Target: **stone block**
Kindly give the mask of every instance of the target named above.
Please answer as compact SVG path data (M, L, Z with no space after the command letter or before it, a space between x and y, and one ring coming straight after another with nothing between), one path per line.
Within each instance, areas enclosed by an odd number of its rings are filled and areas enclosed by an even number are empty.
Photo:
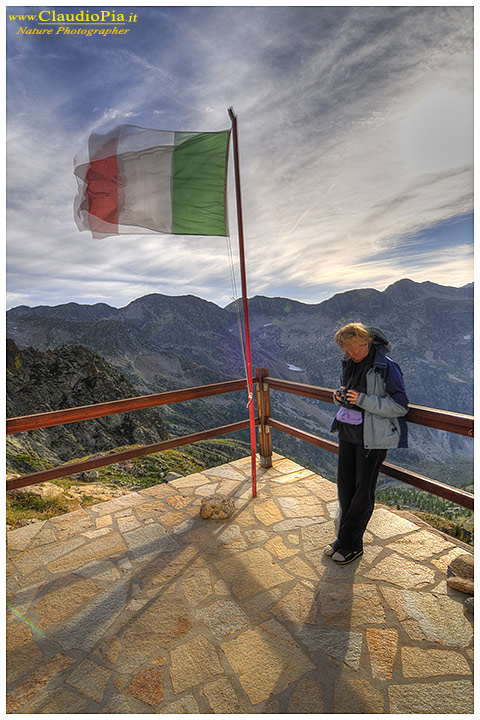
M124 659L122 667L125 672L134 669L143 664L161 649L172 647L192 626L186 607L182 601L162 594L138 610L124 632Z
M95 651L98 656L109 663L115 665L120 655L122 649L122 645L120 641L115 637L108 637L103 640L100 645Z
M249 618L238 604L233 601L227 600L220 600L196 612L199 618L201 618L205 625L211 629L213 633L217 638L221 638L233 633L249 624Z
M129 578L125 578L95 598L87 607L59 626L52 639L59 643L64 649L80 649L86 651L91 650L106 633L125 606L129 587Z
M310 496L306 497L280 497L276 499L283 512L287 518L300 517L307 517L309 518L323 516L325 513L325 507L317 498Z
M269 537L268 533L263 530L259 529L253 529L251 530L246 530L245 534L249 541L253 544L257 544L266 545Z
M291 695L287 709L287 712L291 714L320 714L324 713L324 692L321 684L310 678L302 677L298 682L294 690Z
M390 701L390 713L401 714L473 714L474 709L473 700L474 702L473 683L466 680L456 680L431 683L411 683L403 685L392 685L387 689Z
M176 694L202 683L206 682L219 674L224 674L214 646L203 636L197 636L192 640L171 650L170 675L173 689Z
M301 529L301 534L303 541L303 547L305 552L313 551L317 551L319 554L323 552L323 547L337 538L333 522L329 521L326 521L319 524L312 524Z
M152 524L129 531L122 536L130 551L136 560L151 560L155 555L160 556L173 551L178 548L178 544L175 539L167 535L165 528L158 524Z
M472 639L473 629L469 620L465 615L463 605L457 601L447 596L436 596L430 593L404 590L382 587L381 591L387 601L398 617L404 628L412 640L435 642L449 646L468 647Z
M432 559L432 563L439 569L446 574L447 574L450 563L453 559L464 552L461 548L455 547L445 554L436 559Z
M76 689L84 695L95 701L100 703L103 698L107 684L112 674L111 671L86 658L80 664L67 679L67 684Z
M163 699L164 690L163 685L163 670L158 668L147 668L138 673L133 679L126 690L132 696L145 703L154 707L160 704Z
M306 580L311 580L315 582L318 580L318 575L315 569L310 565L299 557L295 557L285 564L285 569L289 572L302 578Z
M131 530L138 528L140 524L136 517L132 515L129 516L117 518L117 526L120 533L125 533Z
M393 552L375 565L365 575L365 577L375 580L386 582L405 588L421 588L433 582L435 578L435 574L433 570L421 563L413 562Z
M32 539L45 525L46 520L41 522L35 523L9 531L6 536L7 546L9 551L22 551L26 549L32 540Z
M77 577L73 575L67 575L59 578L51 583L45 588L41 598L37 601L34 607L38 615L41 627L47 628L63 620L69 615L76 610L85 602L89 600L97 594L100 588L96 583L90 580Z
M301 624L307 623L315 626L317 614L317 605L315 599L317 592L311 590L300 583L297 585L279 601L273 607L271 611L280 620Z
M398 633L395 629L383 628L367 628L366 633L366 637L373 677L382 680L389 680L392 676L394 662L397 654L398 644Z
M318 476L302 481L302 485L306 486L314 495L319 497L322 501L328 502L336 500L337 496L337 486L336 484Z
M389 548L394 551L420 561L424 560L445 550L451 550L454 546L452 543L446 540L439 534L425 530L419 530L416 532L410 533L400 538L389 544Z
M194 574L184 579L181 584L184 595L187 600L194 605L197 605L203 601L212 594L212 588L210 572L207 568L197 570Z
M282 559L289 557L298 553L298 548L290 548L286 546L281 536L277 535L267 542L265 544L266 549L273 553L277 558Z
M212 713L225 714L241 714L244 710L234 689L226 676L206 684L199 692L205 696L209 704Z
M358 583L351 584L336 582L329 583L324 582L318 593L318 602L322 617L324 627L345 629L350 627L363 628L370 624L384 624L386 619L381 597L374 585Z
M80 509L69 513L51 518L49 522L54 526L58 534L59 539L70 537L91 527L92 527L94 521L88 512L84 509Z
M273 497L299 497L312 496L309 490L298 483L296 484L286 484L288 485L279 484L275 487L272 482L272 484L270 492Z
M418 525L390 511L383 508L376 508L370 520L368 527L370 532L382 539L388 539L399 535L418 530Z
M334 702L334 713L339 713L347 715L352 714L380 714L384 712L384 699L382 693L366 680L346 673L342 673L335 683Z
M108 700L102 707L102 714L130 714L130 708L128 704L123 696L118 694L113 694Z
M210 483L209 478L205 475L201 473L195 473L182 478L173 480L168 484L168 488L171 490L172 487L181 490L186 488L191 489Z
M186 695L179 699L170 703L157 711L157 714L201 714L197 703L193 695Z
M204 474L208 476L209 479L214 478L228 479L230 480L245 481L245 477L243 473L239 470L233 467L229 464L224 464L224 465L211 468L204 471Z
M16 555L12 558L12 562L15 567L19 569L21 573L26 574L30 573L39 568L43 568L51 562L77 548L85 544L85 538L73 537L59 542L55 542L47 545L32 549L28 549Z
M71 689L63 688L43 692L30 703L28 707L29 714L54 714L63 716L67 714L77 715L84 714L89 702L85 697L79 695Z
M6 701L6 707L7 713L16 713L23 706L34 699L41 690L49 683L52 678L61 673L73 664L75 660L58 653L57 655L52 657L41 666L23 682L15 687L12 691L8 693Z
M187 506L192 502L192 498L181 495L172 495L164 498L164 502L168 504L169 506L174 508L178 510L183 508Z
M267 499L266 501L254 503L253 511L257 519L264 525L269 526L276 522L282 521L284 517L280 509L272 499Z
M6 634L7 670L7 685L14 682L34 668L44 660L43 655L34 641L32 632L28 626L22 622L18 621L7 625Z
M222 647L230 665L237 675L242 686L253 705L268 699L271 695L280 693L305 674L315 668L310 659L299 646L285 628L274 620L269 620L253 629L245 631L235 638L224 643Z
M118 553L128 549L118 532L113 532L108 535L95 539L48 563L49 570L53 573L64 572L77 569L91 561ZM60 547L67 543L59 543Z
M362 647L362 633L360 632L322 629L317 627L302 627L298 632L298 637L311 651L318 652L323 652L332 657L342 662L355 670L359 670Z
M429 677L451 675L471 675L470 667L466 659L460 653L450 650L424 649L416 647L402 647L401 652L402 667L404 677L410 678L415 677Z
M157 518L161 525L168 528L178 526L182 523L187 519L189 519L187 515L187 518L184 513L180 511L174 511L170 512L164 512Z
M473 579L454 576L447 578L448 586L463 593L470 595L474 595L474 583Z
M300 469L284 474L283 473L279 476L272 478L272 484L290 484L298 482L306 478L313 477L313 473L309 470L298 466Z
M285 572L279 565L274 563L272 557L269 552L261 548L254 548L215 563L216 568L225 581L230 583L233 591L237 597L242 598L252 595L292 579L291 575Z
M316 517L302 517L294 518L282 521L277 523L273 528L275 532L286 532L304 527L318 524L326 521L326 517L318 516Z
M472 554L467 553L463 553L452 560L449 566L450 571L454 573L456 576L467 579L473 579L474 575L474 559Z

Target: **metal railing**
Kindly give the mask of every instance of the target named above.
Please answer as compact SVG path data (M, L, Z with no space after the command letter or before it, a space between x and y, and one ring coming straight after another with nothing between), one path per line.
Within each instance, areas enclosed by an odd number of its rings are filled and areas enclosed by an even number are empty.
M262 464L267 467L272 451L272 435L270 428L275 429L331 452L338 454L338 444L329 440L286 424L271 417L270 389L306 397L333 404L333 390L316 386L270 377L267 368L256 368L257 382L257 405L259 412L259 450ZM472 510L474 506L474 496L466 491L456 488L384 461L379 472L386 475ZM474 438L474 418L469 415L414 405L409 405L409 410L405 417L408 422Z
M7 419L7 434L13 434L148 408L239 391L247 389L246 378L202 386L54 411ZM273 450L271 429L275 429L303 440L333 453L338 453L338 444L329 440L286 424L271 417L270 389L276 390L314 399L324 402L333 403L333 390L326 388L269 377L267 368L256 368L253 380L257 389L257 416L254 423L259 427L259 446L260 462L263 467L271 467ZM168 440L90 459L28 474L21 477L7 480L6 486L8 490L62 477L173 448L247 429L249 425L248 419ZM465 507L473 510L474 495L388 463L383 463L381 467L382 473ZM421 425L467 436L473 437L473 416L411 405L405 420Z
M169 404L245 390L247 386L246 378L196 387L72 408L6 419L6 435L65 424ZM241 421L168 440L119 452L112 452L106 455L75 463L66 464L7 480L6 489L9 490L71 475L173 448L243 430L249 428L249 420Z

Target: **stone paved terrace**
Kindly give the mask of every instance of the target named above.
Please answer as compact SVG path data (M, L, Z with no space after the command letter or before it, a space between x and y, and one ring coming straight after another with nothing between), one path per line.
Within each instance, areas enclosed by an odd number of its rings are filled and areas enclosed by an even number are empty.
M323 545L334 538L336 485L276 454L272 469L259 471L257 499L251 499L248 458L25 527L8 532L8 634L8 713L146 713L153 714L188 713L473 713L472 617L463 606L464 596L446 584L448 562L469 549L408 515L377 507L370 523L363 557L348 566L339 566L322 554ZM199 518L200 499L214 492L234 496L238 510L230 520L216 521Z

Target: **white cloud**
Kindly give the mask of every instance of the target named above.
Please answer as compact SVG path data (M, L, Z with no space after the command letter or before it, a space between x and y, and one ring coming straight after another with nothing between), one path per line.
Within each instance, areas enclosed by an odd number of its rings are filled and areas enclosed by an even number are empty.
M76 300L94 302L95 298L118 306L148 292L194 293L224 305L232 294L225 241L143 236L96 241L75 229L72 208L75 186L72 171L73 157L86 143L88 134L133 117L140 126L161 123L165 129L220 129L229 126L226 110L232 104L238 115L249 294L282 294L281 287L298 288L296 297L319 301L325 288L382 287L404 276L462 285L473 278L470 252L444 250L425 256L420 245L409 249L410 267L396 250L404 237L472 210L471 132L472 64L472 9L453 7L340 7L218 7L179 13L149 8L149 26L169 31L163 44L150 38L114 47L92 42L83 61L103 69L96 76L88 71L78 88L44 69L39 93L30 94L22 87L35 77L35 59L22 44L18 61L11 58L8 149L8 231L10 304ZM63 43L48 60L60 73L61 59L80 46ZM234 239L236 223L231 182L230 217Z

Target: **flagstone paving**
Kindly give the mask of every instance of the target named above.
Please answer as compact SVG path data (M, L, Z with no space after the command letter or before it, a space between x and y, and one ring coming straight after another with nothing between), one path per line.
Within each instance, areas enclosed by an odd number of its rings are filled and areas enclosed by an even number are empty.
M367 529L364 556L348 566L338 566L321 552L325 544L335 538L336 485L276 454L272 468L258 471L258 498L251 498L250 457L9 532L7 536L7 713L51 714L348 713L473 713L473 618L462 604L466 596L446 585L448 565L457 556L471 552L469 547L429 527L413 516L378 506ZM235 499L236 511L229 520L205 520L198 516L202 497L216 492Z

